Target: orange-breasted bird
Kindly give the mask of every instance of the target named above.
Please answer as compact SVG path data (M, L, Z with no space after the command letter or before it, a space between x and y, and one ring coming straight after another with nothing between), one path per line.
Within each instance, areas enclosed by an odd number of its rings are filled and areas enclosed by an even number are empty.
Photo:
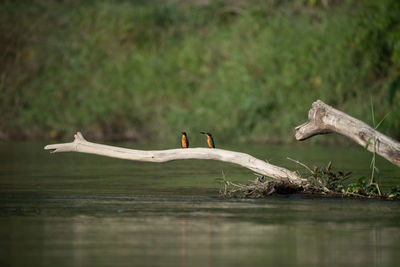
M181 140L181 147L184 148L189 148L189 142L186 132L181 132L182 135Z
M213 138L211 134L207 132L199 132L206 135L207 135L207 143L210 148L215 148L215 144Z

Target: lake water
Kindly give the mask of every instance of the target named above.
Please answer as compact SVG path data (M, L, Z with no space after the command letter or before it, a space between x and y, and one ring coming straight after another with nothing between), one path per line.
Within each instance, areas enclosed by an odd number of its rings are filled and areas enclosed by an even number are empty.
M188 160L160 164L135 162L76 153L64 153L50 154L42 149L45 144L11 144L1 143L0 148L0 266L227 266L336 266L340 265L363 266L400 266L400 201L341 199L332 199L286 196L255 200L223 199L218 196L219 185L215 178L220 177L222 169L228 180L245 183L256 176L250 171L236 165L212 161ZM230 147L225 148L248 153L275 164L292 169L302 169L285 158L290 157L310 165L324 165L332 159L335 170L353 171L354 178L369 174L370 154L360 147L340 148L300 145L291 147L270 146ZM386 190L400 182L400 169L380 158L377 163L382 175L381 187Z

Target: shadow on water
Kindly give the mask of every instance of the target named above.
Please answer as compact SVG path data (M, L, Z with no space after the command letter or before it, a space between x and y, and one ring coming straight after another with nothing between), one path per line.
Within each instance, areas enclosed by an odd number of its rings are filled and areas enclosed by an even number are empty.
M399 265L400 215L400 201L308 198L304 197L274 197L256 200L222 199L218 197L218 184L215 180L223 170L231 180L245 182L254 177L252 172L231 164L209 161L184 161L162 164L140 163L72 153L50 155L42 150L42 144L1 144L0 149L0 260L1 266L20 265L49 265L76 266L85 265L108 266L155 266L159 265L176 266L267 266L295 265L312 266L347 264L352 265ZM309 164L322 165L331 160L339 167L363 175L368 175L369 155L355 148L285 147L265 147L245 148L241 150L255 156L292 169L298 168L284 158L288 156ZM389 188L400 175L396 168L384 162L379 162L382 176L391 178L384 182Z

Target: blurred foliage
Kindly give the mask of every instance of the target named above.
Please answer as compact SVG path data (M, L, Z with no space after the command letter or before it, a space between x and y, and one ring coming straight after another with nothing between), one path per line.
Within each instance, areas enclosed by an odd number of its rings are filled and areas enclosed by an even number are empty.
M210 0L178 1L87 1L5 0L0 3L0 135L0 139L25 138L70 138L75 131L82 130L88 137L138 140L173 140L182 130L193 134L205 129L224 141L293 141L293 127L304 122L312 102L319 99L369 123L369 98L373 97L377 120L392 111L380 130L396 138L400 138L400 97L399 90L400 56L400 0L374 0L252 1Z

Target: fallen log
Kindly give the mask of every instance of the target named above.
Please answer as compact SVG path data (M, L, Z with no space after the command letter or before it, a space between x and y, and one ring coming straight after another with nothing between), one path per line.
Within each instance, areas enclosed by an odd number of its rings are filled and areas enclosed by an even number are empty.
M172 149L166 150L156 150L152 151L138 150L124 148L94 143L86 141L82 134L79 132L73 136L75 137L74 141L69 143L53 144L45 146L44 149L49 150L53 153L62 152L76 152L94 154L110 157L137 161L152 162L165 162L177 160L192 159L216 160L240 165L262 175L264 175L273 179L280 180L299 185L307 185L310 183L296 172L291 171L284 168L273 165L244 153L225 150L221 149L199 148Z
M345 136L351 139L360 145L366 147L368 142L367 150L374 152L396 165L400 167L400 143L397 141L377 131L365 123L324 103L320 100L318 100L313 103L308 115L308 121L305 123L295 128L296 133L295 137L299 142L320 134L337 133Z

